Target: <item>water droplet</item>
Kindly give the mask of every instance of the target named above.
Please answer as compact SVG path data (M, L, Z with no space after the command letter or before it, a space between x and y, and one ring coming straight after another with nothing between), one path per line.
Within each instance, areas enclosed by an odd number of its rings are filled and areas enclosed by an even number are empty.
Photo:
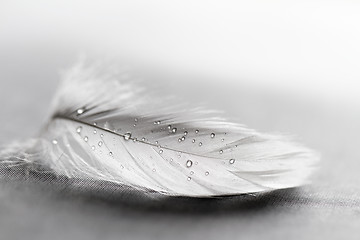
M97 126L97 123L95 122L92 124L95 126Z
M193 175L195 173L192 171L191 170L190 175Z
M100 137L103 138L104 136L104 134L101 134Z
M103 142L101 141L100 142L99 140L98 145L100 148L103 144Z
M199 146L202 146L202 142L199 142Z
M95 150L95 146L92 146L91 149L94 150Z
M195 133L198 134L199 132L199 130L195 130Z
M162 148L161 150L160 148L159 153L162 154L163 152Z
M178 140L178 142L181 142L182 141L180 137Z
M155 141L155 144L158 145L158 141Z
M126 141L130 139L131 137L131 133L127 132L129 133L124 134L124 136L123 136Z
M113 153L111 152L109 152L109 156L113 156Z
M156 121L155 120L154 125L160 125L161 123L161 121Z
M59 143L58 142L55 138L53 141L52 139L52 143L55 145Z
M208 176L209 174L208 170L206 173L205 171L205 175Z
M85 111L86 110L82 108L78 108L80 109L77 109L76 113L77 111L77 115L80 115L84 113Z
M134 124L133 123L133 127L136 127L138 125Z
M220 150L219 153L222 154L223 152L223 150Z
M137 140L137 138L134 138L133 140L134 144Z
M167 128L169 130L171 130L171 125L168 125Z
M93 132L95 135L97 132L96 128Z
M86 135L84 138L85 143L86 142L88 142L88 137Z
M138 119L136 118L133 120L136 122L138 122Z
M234 164L235 160L236 159L230 159L229 162L230 164Z
M146 139L144 137L140 140L145 141Z
M178 128L172 128L172 133L176 133L177 129Z
M76 130L77 133L81 133L82 129L82 127L80 125Z
M190 168L192 166L193 162L191 160L187 160L186 165L186 167Z
M188 133L186 130L184 133L185 137Z
M185 140L185 136L184 135L181 139L183 142Z
M154 172L156 172L156 169L154 168L151 170Z
M215 137L215 133L211 133L210 137L211 135L211 138L213 138Z
M188 177L187 180L190 181L191 181L191 177Z
M196 140L194 139L193 138L192 143L195 143Z

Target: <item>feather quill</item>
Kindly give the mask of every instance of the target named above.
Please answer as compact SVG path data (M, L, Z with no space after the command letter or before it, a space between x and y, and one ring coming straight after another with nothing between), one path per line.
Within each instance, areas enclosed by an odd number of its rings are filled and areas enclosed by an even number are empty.
M10 164L37 164L47 168L59 175L75 178L86 178L107 181L128 186L143 191L154 191L165 195L178 196L205 197L261 192L294 187L305 184L319 158L316 153L284 136L259 133L240 124L232 123L218 117L216 112L202 109L185 109L180 106L164 104L168 99L155 97L132 82L120 78L111 71L102 69L101 65L87 66L82 62L65 73L53 101L51 117L38 138L3 149L0 154L2 161Z

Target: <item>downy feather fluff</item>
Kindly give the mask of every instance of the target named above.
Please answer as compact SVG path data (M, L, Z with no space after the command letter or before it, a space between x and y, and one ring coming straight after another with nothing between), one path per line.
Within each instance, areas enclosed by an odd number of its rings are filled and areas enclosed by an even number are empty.
M62 176L107 181L124 185L143 191L154 191L165 195L203 197L229 195L267 191L295 187L303 184L312 172L314 164L318 159L317 154L284 136L259 133L240 124L232 123L218 117L219 113L202 109L189 109L167 104L168 99L156 97L128 80L122 80L110 70L103 70L100 65L86 66L81 62L65 73L53 101L51 117L38 138L21 144L16 144L0 151L0 159L13 165L28 163L38 164Z

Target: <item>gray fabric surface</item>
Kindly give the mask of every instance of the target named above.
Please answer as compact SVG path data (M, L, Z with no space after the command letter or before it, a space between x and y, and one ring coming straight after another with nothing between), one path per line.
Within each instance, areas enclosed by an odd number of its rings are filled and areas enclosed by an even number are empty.
M1 170L0 175L0 239L201 239L359 239L360 235L360 154L358 150L360 126L360 111L352 105L330 104L320 99L308 99L305 95L301 98L250 86L243 83L221 86L221 82L181 81L174 77L171 81L154 79L145 83L148 87L161 86L170 94L187 93L186 99L196 105L200 102L205 102L207 106L225 111L224 115L262 131L275 131L292 133L308 146L318 150L322 155L322 161L318 171L314 174L312 184L301 188L278 191L267 194L211 199L163 198L159 199L151 194L146 196L118 186L84 180L72 180L60 179L48 174L41 174L25 169ZM73 56L42 56L41 60L34 60L31 52L18 55L11 53L0 58L0 100L2 104L0 123L0 143L5 144L15 139L20 139L35 135L44 122L49 103L56 88L57 70L69 64Z

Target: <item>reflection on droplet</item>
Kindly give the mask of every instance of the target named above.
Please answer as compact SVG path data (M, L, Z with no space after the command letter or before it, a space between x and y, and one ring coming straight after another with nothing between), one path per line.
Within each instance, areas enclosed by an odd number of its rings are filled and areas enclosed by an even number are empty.
M211 135L211 138L213 138L215 137L215 133L211 133L210 137Z
M109 152L109 156L112 156L114 154L111 152Z
M206 173L205 171L205 175L208 176L209 174L208 170Z
M171 125L168 125L167 128L169 130L171 130Z
M131 137L131 133L127 132L129 133L125 133L124 136L123 136L126 141L130 139Z
M76 130L77 133L81 133L82 129L82 127L80 125Z
M92 146L91 149L94 150L95 150L95 146Z
M195 143L196 140L194 139L193 138L192 143Z
M140 140L145 141L146 139L144 137Z
M186 165L189 169L192 165L193 163L191 160L187 160Z
M187 180L190 181L191 181L191 177L188 177Z
M184 133L185 137L188 133L186 130Z
M180 137L178 140L178 142L181 142L182 141Z
M52 144L54 144L54 145L58 144L58 142L55 138L53 141L52 139Z
M97 132L97 130L95 128L93 132L95 135Z
M158 145L158 141L155 141L155 144Z
M88 142L88 137L86 135L84 138L85 143L86 142Z
M223 152L223 150L220 150L219 153L222 154Z
M234 164L235 160L236 159L230 159L229 162L230 164Z
M183 142L185 140L185 136L184 135L181 139Z
M193 175L195 173L192 171L191 170L190 175Z
M199 146L202 146L202 142L199 142Z
M161 150L160 148L159 153L162 154L163 152L162 148Z
M172 128L172 133L176 133L177 129L178 128Z
M98 147L99 145L101 147L103 144L102 140L101 142L100 140L98 143Z
M199 130L195 130L195 133L198 134L199 132Z
M76 113L77 111L77 115L80 115L84 113L85 109L81 108L77 109Z
M104 134L100 134L100 137L103 138L104 136Z
M97 123L95 122L92 124L95 126L97 126Z

